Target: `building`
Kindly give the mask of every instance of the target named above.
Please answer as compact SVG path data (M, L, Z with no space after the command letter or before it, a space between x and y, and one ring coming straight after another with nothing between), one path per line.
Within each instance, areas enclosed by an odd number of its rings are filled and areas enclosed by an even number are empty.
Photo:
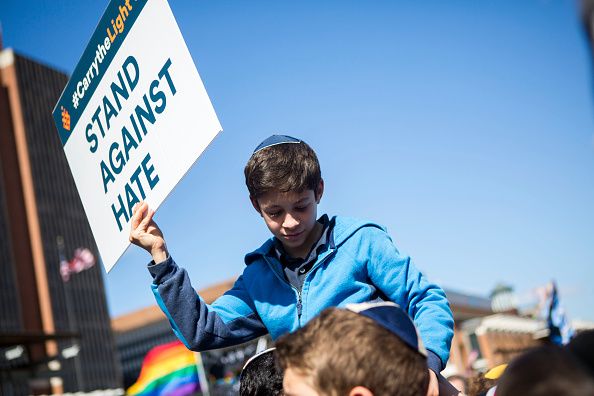
M177 339L172 330L170 325L162 311L155 305L112 319L112 328L114 332L116 345L120 359L120 363L122 370L124 388L129 388L138 378L143 359L148 351L153 347L171 342Z
M455 321L455 331L451 349L450 359L443 375L457 374L468 375L474 372L481 372L510 361L528 349L551 343L549 336L550 331L546 319L532 306L523 307L525 312L520 312L517 303L518 299L510 286L498 285L491 294L491 299L446 291L447 296L451 303ZM586 321L572 321L571 326L576 333L594 328L594 323Z
M460 327L471 349L477 352L476 358L473 368L480 371L494 367L501 364L507 363L515 357L528 349L546 344L548 335L548 329L545 321L537 319L502 313L498 313L490 316L468 320Z
M491 300L488 298L472 295L451 290L445 290L446 295L450 304L454 318L454 334L450 351L450 358L447 366L444 371L444 375L459 373L464 373L469 364L469 358L473 350L473 346L470 342L468 335L463 329L463 325L468 321L494 314L491 307Z
M76 248L87 247L97 256L97 250L52 118L52 110L68 79L66 74L7 49L0 51L0 297L2 301L0 312L0 394L41 394L121 388L121 379L105 296L101 264L71 277L70 281L63 282L59 272L60 252L69 259ZM58 248L58 240L63 240L63 249Z

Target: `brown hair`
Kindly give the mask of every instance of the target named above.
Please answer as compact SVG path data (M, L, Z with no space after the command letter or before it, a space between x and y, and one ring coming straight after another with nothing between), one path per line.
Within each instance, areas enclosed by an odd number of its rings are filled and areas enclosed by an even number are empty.
M244 168L245 180L250 196L257 199L271 190L277 190L281 192L301 192L308 189L313 190L316 195L321 178L320 166L316 155L313 149L303 141L299 143L279 144L267 147L254 153Z
M485 378L484 373L479 373L469 379L468 383L467 396L478 396L485 395L488 390L493 387L497 385L498 380L494 379L489 379Z
M429 377L426 359L404 343L395 335L369 318L350 311L334 308L328 308L302 328L279 339L276 344L279 363L284 370L290 368L310 380L309 385L324 395L345 395L356 386L364 386L376 395L426 395Z

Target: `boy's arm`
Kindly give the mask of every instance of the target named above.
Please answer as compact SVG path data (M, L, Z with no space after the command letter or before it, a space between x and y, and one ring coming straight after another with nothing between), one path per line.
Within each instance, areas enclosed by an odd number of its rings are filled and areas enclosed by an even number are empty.
M401 255L387 233L374 227L366 235L368 239L364 245L368 247L368 270L371 281L392 301L397 303L409 313L418 329L428 353L428 367L438 374L444 368L449 356L454 324L452 313L447 299L443 290L438 286L427 281L426 277L414 266L409 256Z
M167 317L176 336L191 350L199 351L225 347L245 342L267 333L266 329L253 307L253 303L244 288L242 276L235 282L234 287L218 299L210 306L203 302L190 284L189 277L184 269L177 266L170 255L163 263L149 265L149 270L153 278L152 290L159 305Z
M186 271L178 267L168 253L162 232L153 219L155 213L145 201L134 205L129 241L148 251L153 258L153 265L148 266L153 278L152 290L160 307L166 315L176 335L191 350L204 350L224 347L244 342L267 333L267 330L256 313L251 299L245 290L241 276L236 282L233 288L227 292L210 307L201 300L191 285Z

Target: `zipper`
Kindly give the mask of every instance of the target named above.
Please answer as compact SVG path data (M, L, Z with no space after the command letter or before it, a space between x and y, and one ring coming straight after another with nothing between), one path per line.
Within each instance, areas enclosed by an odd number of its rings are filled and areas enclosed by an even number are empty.
M302 307L301 290L299 290L291 284L282 276L277 272L266 256L262 256L272 271L279 280L284 284L292 289L296 293L297 297L297 305L298 323L298 327L301 327L300 323L300 319L302 312Z
M298 289L291 284L282 276L278 274L274 267L270 262L266 256L263 256L264 259L270 267L272 271L277 277L280 281L292 289L296 293L297 297L297 306L296 304L297 311L297 315L298 327L301 328L301 319L303 307L302 296L302 288ZM331 249L329 253L321 260L314 265L309 271L305 273L303 285L307 281L307 277L309 273L313 272L313 270L317 268L331 257L334 253L336 249Z
M298 325L300 328L301 326L302 306L302 293L301 295L302 290L297 290L298 297L297 306Z
M304 286L306 282L309 274L309 273L313 272L313 270L317 268L326 261L333 255L334 251L335 250L330 250L328 254L321 260L314 265L310 270L306 272L304 277L303 284ZM301 289L297 291L298 295L297 309L298 321L298 326L301 327L301 320L303 304L302 303L302 289Z

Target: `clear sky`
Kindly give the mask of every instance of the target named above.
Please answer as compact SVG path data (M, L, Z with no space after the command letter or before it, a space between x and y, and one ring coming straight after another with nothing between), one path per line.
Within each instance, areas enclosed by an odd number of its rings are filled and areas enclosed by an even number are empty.
M188 269L196 289L238 276L243 270L243 254L258 247L269 234L257 213L250 207L242 169L256 144L274 132L302 137L318 152L327 188L318 211L373 219L387 227L397 244L434 281L447 288L486 296L499 281L510 284L522 295L554 278L558 283L562 301L572 319L594 319L594 70L574 0L494 1L282 1L172 0L171 6L224 129L156 214L156 219L163 230L172 256ZM0 11L5 46L71 74L108 1L29 1L1 0ZM154 303L145 266L150 255L133 246L105 278L111 315L119 315Z

